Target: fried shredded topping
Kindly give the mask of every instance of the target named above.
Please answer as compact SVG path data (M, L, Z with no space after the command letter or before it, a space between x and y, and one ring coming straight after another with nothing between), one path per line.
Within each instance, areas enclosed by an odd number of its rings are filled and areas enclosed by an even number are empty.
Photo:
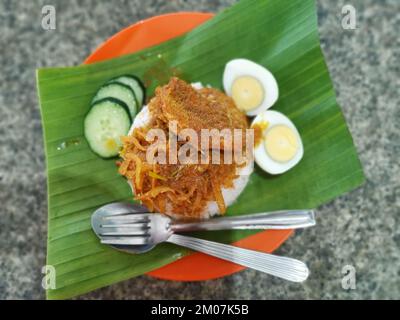
M151 116L150 123L143 127L135 128L130 135L122 138L123 146L121 153L122 160L119 166L119 172L131 182L135 193L135 199L141 201L149 210L158 212L178 215L183 218L200 218L210 200L215 201L221 214L225 213L226 207L222 193L222 188L233 188L233 182L237 176L237 168L244 165L235 163L224 163L224 152L232 149L232 143L227 144L222 136L220 146L217 150L210 144L205 147L219 153L221 160L220 164L213 164L210 160L190 163L172 162L170 157L171 137L181 137L182 130L190 128L200 135L202 129L234 130L238 129L243 131L243 138L248 127L247 118L235 105L232 99L216 89L208 88L197 90L182 80L175 78L171 78L169 84L156 88L155 97L151 99L148 106ZM157 149L153 152L158 155L163 152L167 160L166 164L148 163L146 156L154 142L146 140L146 136L150 129L161 129L165 134L167 143L164 149ZM200 143L192 143L199 160L205 150L200 147ZM177 148L192 142L184 139L178 140ZM178 125L172 129L169 125L173 120ZM244 138L240 148L246 148Z

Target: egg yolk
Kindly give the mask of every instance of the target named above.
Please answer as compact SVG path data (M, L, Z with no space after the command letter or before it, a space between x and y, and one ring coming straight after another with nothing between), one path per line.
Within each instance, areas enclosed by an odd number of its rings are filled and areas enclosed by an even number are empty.
M264 137L264 145L267 152L270 157L274 160L278 162L287 162L292 159L293 159L297 152L299 145L297 137L294 131L290 128L284 125L277 125L270 128L266 133Z
M264 91L263 87L259 81L255 78L250 76L244 76L236 79L232 86L232 97L235 103L239 109L245 112L250 111L256 108L261 104L264 99Z

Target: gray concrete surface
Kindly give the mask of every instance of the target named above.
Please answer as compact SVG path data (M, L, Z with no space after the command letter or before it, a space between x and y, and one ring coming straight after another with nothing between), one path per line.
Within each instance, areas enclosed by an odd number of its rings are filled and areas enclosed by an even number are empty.
M198 283L175 283L156 280L143 276L87 294L82 299L330 299L345 299L400 298L400 100L398 92L400 85L400 2L396 0L346 0L357 9L357 29L345 31L341 28L341 11L344 1L318 0L319 28L324 51L340 103L355 141L367 178L367 183L362 187L318 209L318 227L298 233L279 249L277 253L298 258L307 262L312 273L308 281L303 284L292 284L249 270L223 279ZM44 66L76 65L108 37L138 20L162 13L185 10L218 12L236 1L226 0L123 1L71 0L31 1L0 0L0 254L0 299L41 299L45 297L41 285L41 267L45 264L47 211L45 167L40 117L36 94L35 69ZM56 5L58 19L56 31L44 31L41 27L41 9L44 4ZM355 265L357 272L357 288L348 292L341 287L342 267L348 264Z

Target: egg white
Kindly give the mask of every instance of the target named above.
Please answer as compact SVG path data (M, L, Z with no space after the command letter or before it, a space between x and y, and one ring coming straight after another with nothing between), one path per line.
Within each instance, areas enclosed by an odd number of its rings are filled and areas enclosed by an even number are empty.
M271 72L264 67L252 61L245 59L235 59L230 61L226 64L223 76L223 84L225 92L228 96L232 96L232 87L235 80L240 77L246 76L250 76L258 80L261 84L264 90L264 99L258 107L245 113L249 116L255 116L268 109L275 104L279 96L279 90L277 82Z
M283 173L289 170L299 163L303 156L304 152L303 144L299 133L297 129L291 120L280 112L270 110L264 112L260 114L253 120L252 125L265 123L266 122L268 123L268 127L264 130L263 135L271 128L277 125L284 125L292 129L296 136L298 141L298 147L297 151L295 155L292 159L285 163L276 161L271 158L268 154L265 148L264 143L264 138L254 149L254 155L256 163L266 172L274 175Z

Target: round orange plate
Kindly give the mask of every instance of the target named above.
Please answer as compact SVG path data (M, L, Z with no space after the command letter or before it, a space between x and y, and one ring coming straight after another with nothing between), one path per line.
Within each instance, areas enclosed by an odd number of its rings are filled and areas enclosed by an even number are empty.
M88 64L117 57L126 54L132 53L140 50L163 42L187 32L214 16L209 13L181 12L157 16L137 23L121 31L109 39L91 54L84 62ZM229 275L244 269L244 267L200 253L194 253L179 260L147 274L154 277L167 280L184 281L200 281L213 279ZM258 233L234 243L234 245L245 248L266 252L271 252L276 249L292 234L293 230L270 230Z

